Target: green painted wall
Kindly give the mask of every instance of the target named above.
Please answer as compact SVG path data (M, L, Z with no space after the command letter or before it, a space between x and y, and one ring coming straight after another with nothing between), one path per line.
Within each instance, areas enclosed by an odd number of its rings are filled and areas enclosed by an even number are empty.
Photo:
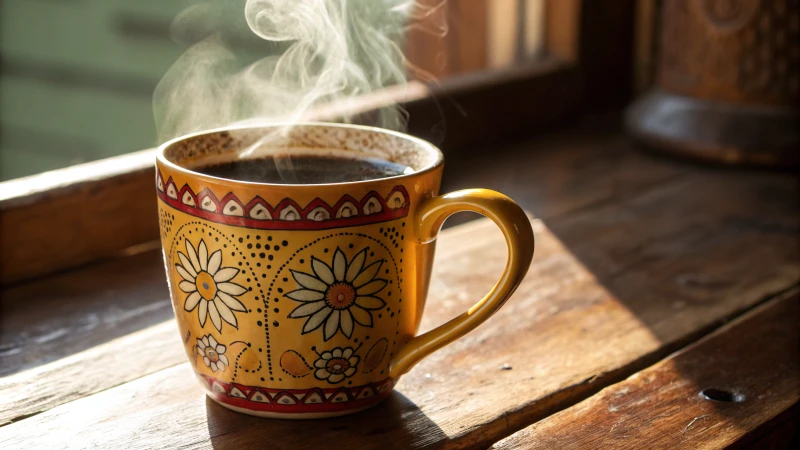
M244 0L1 0L0 6L0 180L6 180L151 147L157 143L151 103L153 90L162 76L186 48L174 42L170 34L170 23L177 14L192 6L195 13L182 40L186 44L207 35L209 31L218 31L241 48L235 50L251 59L271 52L271 48L248 32L242 13Z

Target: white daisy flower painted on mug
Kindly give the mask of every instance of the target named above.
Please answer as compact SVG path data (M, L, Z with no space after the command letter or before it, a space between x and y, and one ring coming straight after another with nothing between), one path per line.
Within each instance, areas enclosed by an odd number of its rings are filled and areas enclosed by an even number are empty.
M352 376L356 373L359 357L353 354L354 350L350 347L342 348L337 347L332 350L321 353L319 358L314 362L315 370L314 374L317 379L326 380L330 383L335 384L340 382Z
M228 358L225 354L226 350L226 346L218 343L210 334L197 340L197 346L198 352L203 358L204 363L207 367L211 368L213 372L224 371L229 364Z
M246 292L245 288L230 281L240 272L236 267L221 267L222 261L222 252L218 250L209 256L205 242L201 239L196 252L191 242L187 238L186 247L188 256L178 251L178 256L181 263L174 266L183 279L178 286L183 292L188 293L184 306L185 311L190 312L197 308L200 325L204 326L208 316L216 329L221 332L223 321L238 329L238 324L234 311L245 312L247 308L235 297Z
M330 340L340 329L346 337L351 338L354 328L354 322L366 327L373 327L371 311L383 308L387 303L376 295L387 286L387 280L375 278L384 261L380 260L364 267L367 249L361 251L348 263L343 252L338 247L334 254L331 266L313 256L311 260L312 274L291 270L293 277L301 288L284 295L290 299L304 303L289 314L290 318L308 318L301 333L306 334L322 327L324 340Z

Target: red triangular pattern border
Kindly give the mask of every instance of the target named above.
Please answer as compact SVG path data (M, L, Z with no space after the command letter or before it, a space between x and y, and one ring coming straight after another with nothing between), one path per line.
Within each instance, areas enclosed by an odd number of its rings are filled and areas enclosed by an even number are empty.
M238 383L228 383L203 374L198 374L215 400L227 404L241 408L257 411L263 411L288 414L297 413L314 413L339 412L366 407L378 402L390 394L393 381L389 378L376 382L354 387L339 387L324 389L318 387L307 389L270 389L262 387L254 387L242 385ZM307 396L317 393L322 403L304 403ZM270 402L257 402L251 398L259 392L267 397ZM239 389L247 398L230 396L230 392L234 386ZM332 402L342 392L348 399L342 402ZM374 394L364 398L359 398L364 390L369 390ZM224 393L213 389L214 384L223 389ZM291 403L281 403L282 398L290 399Z
M359 201L349 195L345 195L332 207L320 198L316 198L304 207L289 198L282 199L274 208L262 198L257 196L245 204L234 193L228 193L220 200L208 187L196 194L186 184L178 190L171 176L163 186L163 190L157 189L158 196L164 203L182 212L217 223L259 229L278 230L282 229L301 230L329 229L378 223L402 218L408 215L410 200L407 190L401 185L395 186L385 198L375 191L370 191ZM358 209L357 214L347 217L336 218L336 212L348 201ZM270 213L271 219L258 219L250 217L250 212L259 204L264 206ZM291 220L280 220L280 213L288 206L293 207L301 217ZM387 201L398 191L406 200L400 208L391 208ZM329 214L329 219L315 220L308 215L318 208L324 208ZM375 213L367 214L363 209L372 198L380 204L381 210ZM241 214L229 214L222 210L232 200L242 208ZM203 209L201 203L206 196L215 204L215 212ZM166 195L170 185L174 186L177 194L177 200ZM194 206L183 202L185 192L188 193L194 203ZM156 180L163 179L159 171Z

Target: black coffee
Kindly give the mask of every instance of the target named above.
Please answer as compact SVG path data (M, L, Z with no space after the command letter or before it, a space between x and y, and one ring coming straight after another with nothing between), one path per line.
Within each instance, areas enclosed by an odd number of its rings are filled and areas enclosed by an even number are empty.
M286 156L239 160L203 167L195 170L206 175L240 181L285 184L317 184L362 181L384 178L403 174L408 167L403 165L375 158L349 158L332 156L294 155Z

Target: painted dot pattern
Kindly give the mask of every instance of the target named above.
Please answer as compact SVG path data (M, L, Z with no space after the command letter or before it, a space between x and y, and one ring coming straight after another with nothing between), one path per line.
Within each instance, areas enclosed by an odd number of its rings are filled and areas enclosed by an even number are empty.
M259 274L251 263L252 259L247 257L245 241L252 238L257 241L261 239L260 234L256 240L254 235L247 235L243 237L236 238L236 234L231 233L229 237L216 227L203 222L192 221L185 224L178 229L171 245L169 253L171 256L176 250L176 246L183 244L183 240L190 236L200 239L213 239L214 245L209 248L217 249L221 237L223 244L221 250L226 251L231 249L231 257L239 256L240 275L250 275L246 280L248 284L252 284L252 280L259 279ZM247 293L239 297L247 307L247 300L259 301L263 303L267 302L261 283L255 283L259 294L254 298L250 295L254 291L252 286L247 286ZM267 345L269 354L269 331L267 317L268 313L265 309L263 324L261 320L256 321L258 326L264 326L267 334ZM246 371L254 373L260 371L262 367L261 358L259 358L259 365L257 369ZM238 373L238 359L241 353L237 357L234 372L234 381ZM260 272L260 278L266 278L266 273ZM269 370L271 374L271 361L268 357ZM188 234L181 233L188 226ZM248 308L248 313L253 311ZM251 343L246 343L250 347ZM211 244L210 240L207 245ZM271 239L271 235L267 239ZM244 318L240 320L248 320Z
M383 242L387 239L382 240L363 233L347 232L333 233L313 240L297 249L279 268L268 289L268 297L274 296L273 289L278 295L273 298L273 302L279 302L279 297L283 295L284 289L274 286L279 282L290 282L289 277L283 275L284 270L295 260L302 251L322 242L335 237L347 236L368 239L376 243L386 251L394 269L394 278L398 280L398 285L394 286L394 280L390 278L389 283L385 289L387 304L396 296L398 303L402 303L402 269L398 267L398 262L395 258L393 250L402 235L401 229L406 225L404 221L399 229L394 226L394 238L389 240L391 244ZM399 329L401 309L396 310L398 311L387 314L387 318L395 318L395 328ZM354 243L348 243L343 246L351 251L360 250ZM330 255L336 247L323 248L321 255ZM384 319L383 312L373 315L374 319ZM395 331L395 339L391 344L393 349L397 344L396 338L400 333ZM390 275L390 269L384 269L382 275ZM305 258L300 258L297 263L306 264ZM375 252L370 250L369 254L371 258L375 258ZM276 327L280 325L279 321L275 321L272 325ZM269 309L270 305L265 301L265 309ZM388 229L384 238L388 238ZM369 336L365 336L365 341L369 340ZM294 309L289 307L287 313ZM359 342L356 337L354 343ZM391 310L391 305L387 311Z
M173 222L175 218L174 214L170 213L163 208L159 206L159 220L160 226L161 238L164 239L168 236L172 229Z
M183 240L188 239L197 245L200 239L205 239L210 253L218 249L223 251L223 261L228 254L237 259L240 273L247 282L247 292L239 296L249 313L256 311L255 316L247 315L239 320L253 320L254 324L263 329L265 339L263 347L258 348L258 367L254 369L240 367L239 360L248 351L253 351L251 342L235 356L233 381L243 372L256 373L261 372L265 358L270 381L275 381L270 334L270 329L281 327L281 321L295 308L289 307L284 310L280 308L281 298L287 290L275 284L293 281L282 272L295 260L301 264L306 264L308 256L298 258L302 251L331 238L345 236L367 239L375 243L385 250L392 264L393 268L382 268L380 276L390 279L383 293L389 307L373 316L375 320L395 319L394 324L399 330L401 313L403 270L399 265L404 259L394 256L404 239L403 230L405 222L398 226L380 228L376 237L364 233L352 232L331 233L296 248L288 258L281 257L280 253L291 251L292 243L286 239L275 243L267 231L254 231L250 235L241 236L237 233L225 233L213 225L197 221L190 221L176 230L169 252L171 265L172 255L185 244ZM263 263L275 260L276 256L285 262L275 268L275 275L267 286L266 282L273 265ZM166 212L161 217L163 228L172 231L171 222L175 217ZM354 251L359 244L344 243L341 249ZM328 247L319 257L325 254L329 259L335 247ZM249 307L251 301L258 301L263 306L254 308ZM399 332L395 332L395 338L389 348L395 349ZM375 258L375 251L368 250L369 258ZM369 343L369 335L363 337L364 342ZM397 305L397 309L393 310L391 305ZM217 339L224 344L224 339ZM260 377L264 382L267 377ZM353 342L358 343L358 338Z

